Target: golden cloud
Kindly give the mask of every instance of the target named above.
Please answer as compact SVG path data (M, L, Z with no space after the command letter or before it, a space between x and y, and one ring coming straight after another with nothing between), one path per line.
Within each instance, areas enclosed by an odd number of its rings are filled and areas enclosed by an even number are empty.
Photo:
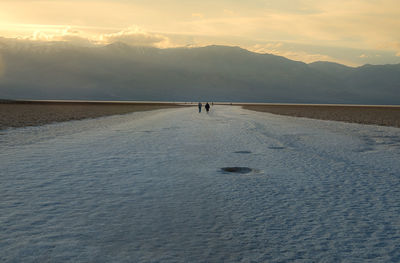
M204 16L204 14L200 13L192 13L192 17L201 18L205 17Z
M227 9L224 9L223 12L225 15L229 15L230 16L235 15L235 12L231 10Z
M100 36L100 42L108 44L109 43L118 42L122 42L129 45L138 46L152 46L162 48L170 47L173 46L169 38L161 34L150 33L138 27L131 27L116 33L104 34Z
M176 47L167 36L161 34L148 32L141 28L136 26L133 26L126 29L113 33L102 34L96 33L91 33L84 30L79 30L72 27L68 27L61 29L46 29L36 30L31 36L25 37L23 39L35 41L46 41L50 42L55 41L67 42L78 45L83 46L104 45L116 42L120 42L134 46L152 46L160 48Z
M347 61L340 60L335 58L328 55L321 54L317 53L312 53L303 51L295 50L290 50L284 49L284 44L279 42L275 43L270 43L253 45L248 47L247 49L254 52L264 54L271 54L285 57L292 60L305 62L306 63L310 63L318 61L329 61L348 65L355 66L358 64Z

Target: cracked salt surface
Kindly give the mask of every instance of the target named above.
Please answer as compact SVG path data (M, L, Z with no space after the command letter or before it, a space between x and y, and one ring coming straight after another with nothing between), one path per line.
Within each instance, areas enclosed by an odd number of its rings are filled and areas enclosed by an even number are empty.
M0 262L275 262L400 262L400 129L297 118L253 112L230 106L214 106L209 114L198 114L195 108L174 109L139 113L2 131L0 135ZM220 172L221 167L254 167L264 172L255 176L228 175ZM237 154L245 149L248 154Z

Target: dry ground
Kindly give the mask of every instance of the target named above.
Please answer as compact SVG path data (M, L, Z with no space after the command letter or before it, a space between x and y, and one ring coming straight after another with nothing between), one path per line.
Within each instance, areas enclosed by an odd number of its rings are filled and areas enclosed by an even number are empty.
M318 119L327 120L341 121L353 123L371 124L376 125L400 127L400 106L369 106L321 105L248 105L242 104L243 108L256 111L267 112L275 114L285 115Z
M0 130L12 127L36 126L56 122L60 122L72 120L78 120L88 118L94 118L104 116L131 113L129 112L143 111L167 108L176 107L181 107L180 105L169 103L117 103L95 102L41 102L21 101L17 102L7 101L0 101Z

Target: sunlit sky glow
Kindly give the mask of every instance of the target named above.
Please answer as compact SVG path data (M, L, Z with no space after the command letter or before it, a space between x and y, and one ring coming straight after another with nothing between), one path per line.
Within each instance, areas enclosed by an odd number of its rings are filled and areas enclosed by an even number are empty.
M7 38L16 38L34 41L65 41L80 45L102 45L117 41L121 41L132 45L142 45L162 48L186 46L201 46L215 44L237 46L256 52L280 55L296 60L311 62L321 60L337 62L354 66L370 63L375 64L400 63L400 5L398 0L246 0L205 0L199 1L188 0L184 1L172 0L104 0L100 1L90 0L0 0L0 36Z

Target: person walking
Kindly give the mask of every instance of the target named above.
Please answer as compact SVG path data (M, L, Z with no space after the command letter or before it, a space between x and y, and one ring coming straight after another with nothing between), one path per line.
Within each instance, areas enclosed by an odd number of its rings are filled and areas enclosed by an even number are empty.
M210 106L208 102L207 102L205 106L205 108L208 114L210 107Z
M201 113L202 108L202 104L200 101L198 104L199 113Z

